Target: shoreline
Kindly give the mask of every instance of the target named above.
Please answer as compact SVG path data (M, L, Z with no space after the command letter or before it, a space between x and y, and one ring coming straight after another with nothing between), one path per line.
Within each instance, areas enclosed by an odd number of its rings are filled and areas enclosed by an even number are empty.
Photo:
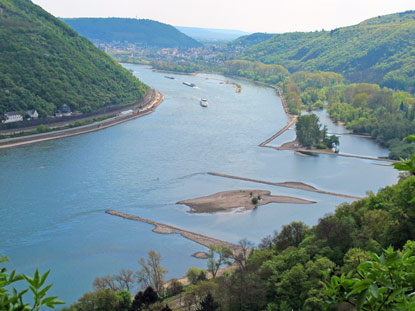
M67 129L36 134L12 138L8 138L0 140L0 149L2 149L40 142L64 138L84 134L101 130L128 121L147 115L155 111L155 110L162 102L164 98L163 94L153 89L154 99L152 95L150 100L136 115L116 116L112 118L86 125ZM114 113L118 113L124 109L119 110Z

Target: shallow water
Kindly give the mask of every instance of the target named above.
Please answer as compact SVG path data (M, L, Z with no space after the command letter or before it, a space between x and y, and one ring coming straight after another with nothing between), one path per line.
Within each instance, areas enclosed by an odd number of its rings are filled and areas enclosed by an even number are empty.
M50 279L54 284L52 292L68 303L73 302L86 291L91 290L94 277L117 273L123 268L138 269L137 259L153 249L162 253L162 263L169 270L168 278L183 276L189 266L205 267L206 261L190 257L193 252L205 250L202 246L176 235L161 235L151 232L153 226L104 214L105 209L114 209L232 242L236 242L245 237L256 243L263 237L291 221L302 221L313 226L323 215L334 211L336 205L349 200L315 193L211 176L206 172L216 172L271 181L297 181L309 184L323 190L364 197L366 189L374 191L397 181L397 173L389 166L374 165L373 161L322 155L315 157L296 156L292 151L278 151L257 146L281 128L288 122L276 92L272 89L244 81L238 81L242 86L242 93L236 93L234 87L209 78L227 79L221 76L204 74L196 76L173 75L177 80L166 79L163 73L154 72L142 66L124 65L134 70L139 79L165 94L165 100L154 113L98 132L57 140L0 150L0 253L6 254L11 260L9 267L31 274L37 266L42 272L51 269ZM251 212L208 215L189 214L186 207L174 202L222 191L251 188L269 190L274 194L296 196L318 202L312 205L270 204ZM361 146L364 155L383 156L387 151L369 140L350 136L342 136L341 151L357 154L355 146ZM201 108L198 101L203 97L209 98L209 108ZM181 83L185 81L197 84L197 88L191 88Z

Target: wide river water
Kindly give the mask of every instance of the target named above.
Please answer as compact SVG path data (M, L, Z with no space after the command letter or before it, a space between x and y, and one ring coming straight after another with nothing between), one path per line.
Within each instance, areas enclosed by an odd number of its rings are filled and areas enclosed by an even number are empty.
M207 249L178 235L161 235L152 232L153 226L105 214L105 210L114 209L235 243L245 237L257 244L265 236L293 221L301 221L314 226L323 215L333 212L338 204L351 201L342 198L309 192L211 176L207 171L278 182L289 181L304 182L323 190L363 197L368 189L376 193L381 187L397 183L397 172L384 162L323 155L316 157L297 156L291 151L279 151L257 146L284 126L289 121L282 108L280 99L273 89L245 81L238 81L242 86L242 93L236 93L233 85L220 83L222 76L202 74L195 76L173 75L176 80L166 79L164 73L154 72L143 66L125 65L143 82L165 94L165 100L154 113L98 132L57 140L0 150L0 253L10 257L9 268L30 274L38 267L42 273L51 268L49 280L54 283L51 292L70 304L87 291L92 290L92 282L96 276L118 273L122 268L139 270L138 257L146 257L148 250L156 250L162 254L162 264L169 270L167 278L182 277L190 266L206 267L206 261L190 257L195 252ZM269 189L274 195L289 195L315 201L312 205L270 204L249 212L238 212L203 215L187 213L188 208L175 202L223 191L239 189ZM340 152L360 155L385 156L388 152L369 139L344 135L341 139ZM319 113L320 119L333 133L347 133L343 127L333 124L323 111ZM289 130L270 145L278 145L295 137L294 130ZM198 104L201 97L209 98L209 108L203 108ZM197 89L182 85L184 81L196 83Z

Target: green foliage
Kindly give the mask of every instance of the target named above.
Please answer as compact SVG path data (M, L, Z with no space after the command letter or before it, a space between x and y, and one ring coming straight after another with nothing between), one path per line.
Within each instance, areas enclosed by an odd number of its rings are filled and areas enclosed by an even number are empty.
M233 60L225 62L224 74L235 75L251 79L257 81L276 84L284 81L288 78L289 74L287 70L283 67L278 65L269 65L257 62L252 62L244 60Z
M204 299L200 302L200 304L199 308L195 309L198 311L214 311L218 309L219 308L219 304L214 300L211 294L212 293L208 293Z
M0 0L0 5L4 10L0 17L0 39L2 43L0 63L0 115L9 110L23 112L29 109L36 109L41 117L54 114L64 103L70 106L72 110L78 110L82 112L90 112L109 105L120 105L139 101L148 90L147 86L141 83L129 72L86 39L78 35L64 23L58 20L30 1L20 0Z
M78 299L78 301L71 305L70 310L73 311L93 311L97 310L104 311L120 311L125 310L125 297L122 296L125 294L121 294L121 305L119 298L115 292L109 289L100 289L93 292L88 292ZM122 305L122 307L119 306Z
M42 124L38 126L36 130L38 134L39 133L45 133L51 131L51 129L46 125Z
M226 246L220 245L213 245L209 247L208 268L208 270L212 275L213 278L215 278L218 271L221 266L225 264L231 264L230 259L232 256L232 251L228 248Z
M405 159L400 158L400 162L396 163L393 164L395 169L408 172L412 175L415 175L415 155L410 153L409 158ZM415 141L415 135L410 135L405 138L406 141Z
M192 62L182 62L182 61L179 63L162 61L158 60L155 60L151 62L152 69L153 68L158 70L167 71L171 71L183 73L192 73L200 71L204 68L196 64Z
M257 45L250 45L243 42L249 42L249 36L240 41L240 46L250 46L243 54L241 58L252 61L259 61L266 64L274 64L283 66L292 72L301 70L314 71L318 70L343 74L349 80L353 82L368 82L375 83L395 89L399 89L411 91L415 90L415 72L413 68L415 61L414 47L415 33L415 11L407 11L407 12L384 16L366 21L354 26L339 28L331 31L309 32L299 32L276 34L265 40L259 40ZM238 46L238 41L233 43Z
M121 290L116 292L115 293L118 300L118 308L116 308L120 311L129 311L132 303L132 299L131 294L129 291L125 290Z
M399 157L406 157L415 151L415 144L412 144L408 141L403 141L404 137L415 132L415 120L411 117L413 109L415 113L415 98L408 93L404 92L396 92L386 89L382 89L377 85L362 83L345 86L340 85L330 88L326 88L326 92L328 101L328 111L331 117L335 121L341 121L345 122L347 128L352 130L356 133L370 135L378 142L390 148L391 151L389 156L394 159L399 159Z
M62 20L80 34L85 37L94 42L112 43L113 42L125 42L145 46L151 46L161 48L175 48L173 47L187 48L200 47L202 44L181 32L174 27L170 25L147 19L117 18L64 18Z
M206 272L205 270L194 267L191 267L187 270L186 275L186 276L188 280L191 284L196 284L201 278L203 274L204 278L206 276Z
M182 283L176 279L172 279L169 283L169 285L166 290L166 293L167 297L175 296L183 291L184 287Z
M9 274L5 267L0 267L0 310L11 311L38 311L45 307L54 308L58 305L64 303L53 296L47 296L47 293L53 285L44 286L45 283L50 271L46 272L42 276L36 268L36 270L33 277L22 274L16 274L15 269ZM23 302L23 296L30 291L33 296L31 304ZM23 290L19 291L14 288L19 281L26 281L27 284ZM0 256L0 264L7 262L8 258L4 256ZM10 293L10 287L12 288Z
M257 197L253 197L251 200L252 204L256 205L258 202L258 198Z
M340 277L334 275L329 282L326 282L326 293L329 298L329 305L337 305L342 302L346 302L352 305L358 310L413 310L415 307L415 295L413 294L415 289L415 257L411 255L411 251L401 254L390 247L380 256L372 253L372 261L367 261L360 264L357 268L356 273L350 272L346 277L343 273Z
M323 138L321 129L320 131L321 124L319 123L319 119L314 113L309 115L302 115L297 119L296 128L296 132L297 138L300 144L305 147L309 148L317 144L322 140L326 139L325 134Z
M150 310L151 305L155 304L160 301L156 291L150 286L144 290L144 292L140 291L136 294L132 303L131 310L132 311Z

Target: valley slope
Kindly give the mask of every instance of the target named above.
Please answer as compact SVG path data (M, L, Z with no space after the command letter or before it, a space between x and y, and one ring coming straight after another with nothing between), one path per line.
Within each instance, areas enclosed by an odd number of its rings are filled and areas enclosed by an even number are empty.
M292 72L304 70L311 71L319 70L324 71L331 71L343 74L350 82L370 82L397 89L411 90L415 89L415 10L406 12L376 17L365 21L357 25L335 29L331 31L299 32L276 34L270 38L265 35L259 36L255 34L234 40L231 44L248 47L239 58L253 61L258 61L268 64L277 64L283 66Z
M23 112L29 109L36 109L41 117L53 114L65 103L73 110L78 110L82 112L90 112L105 106L131 104L140 100L149 88L142 83L129 72L111 58L65 24L28 0L0 0L0 49L1 53L0 62L0 114L9 111Z

